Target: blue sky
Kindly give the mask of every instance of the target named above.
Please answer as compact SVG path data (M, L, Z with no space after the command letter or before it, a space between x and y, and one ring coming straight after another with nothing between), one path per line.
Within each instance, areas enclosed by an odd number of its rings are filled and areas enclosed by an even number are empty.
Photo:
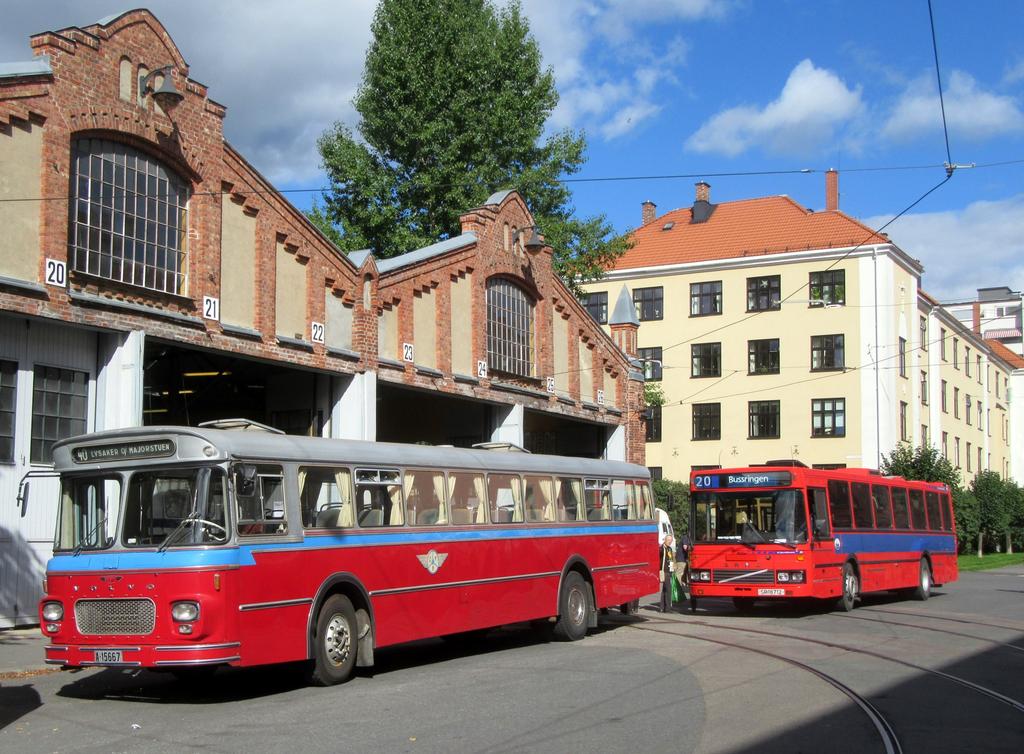
M882 223L944 177L944 169L867 170L897 166L936 165L946 161L926 1L752 0L524 0L523 5L547 63L553 67L562 99L550 126L585 129L590 157L579 177L698 174L712 183L712 202L784 193L814 210L824 207L824 169L840 169L841 209L873 225ZM356 124L351 100L360 78L374 5L371 0L283 2L224 0L218 3L154 0L147 5L165 24L191 66L191 76L209 85L212 97L229 107L225 134L280 189L307 188L322 185L314 140L334 120ZM1024 8L1014 0L933 0L952 162L984 164L1024 159ZM1024 289L1024 161L1013 165L958 170L949 182L888 229L894 242L925 263L924 289L943 299L969 297L977 286L1002 285ZM575 203L582 216L604 212L619 231L638 224L641 200L652 199L661 212L692 203L694 178L573 183ZM124 9L106 2L57 0L7 7L0 35L0 61L29 59L29 33L87 23ZM724 177L715 173L806 169L804 174ZM308 206L310 194L290 194L298 206Z

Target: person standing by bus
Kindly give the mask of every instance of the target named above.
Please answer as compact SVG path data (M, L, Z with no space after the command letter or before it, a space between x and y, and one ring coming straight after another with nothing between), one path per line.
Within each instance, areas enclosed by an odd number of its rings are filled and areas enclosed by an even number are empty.
M656 512L658 523L658 532L660 556L660 564L659 575L661 584L660 595L660 612L668 612L672 606L672 584L674 577L674 565L675 537L671 521L666 511L659 508Z
M692 542L687 532L682 532L677 539L675 563L675 576L680 586L680 601L684 598L690 600L692 609L692 594L690 590L689 577L689 559L692 548Z

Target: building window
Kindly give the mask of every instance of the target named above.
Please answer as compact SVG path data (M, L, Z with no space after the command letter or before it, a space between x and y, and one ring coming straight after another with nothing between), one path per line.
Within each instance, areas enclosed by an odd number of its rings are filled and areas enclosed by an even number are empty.
M970 347L965 347L964 360L964 370L967 377L971 377L971 351Z
M651 347L637 349L637 356L643 363L644 374L647 381L658 381L662 380L663 373L662 352L662 347Z
M953 363L954 369L959 369L959 339L953 336L952 343L953 359Z
M922 405L927 405L929 400L927 371L921 370L920 387L921 401Z
M775 400L767 401L752 401L748 403L749 433L749 439L776 438L780 437L780 401Z
M810 307L845 305L845 270L828 270L827 271L810 273L809 287L810 299Z
M716 281L712 282L692 283L690 287L691 304L690 309L690 316L701 316L722 314L722 281Z
M898 341L898 351L899 375L902 377L907 377L906 360L906 347L907 343L906 339L900 337Z
M968 472L972 472L972 445L969 441L966 444L966 468Z
M940 356L943 361L947 361L946 339L947 335L945 328L940 328Z
M986 413L986 429L988 436L992 436L991 427L991 410L987 408Z
M52 447L56 441L84 433L87 429L88 377L87 372L36 365L34 372L34 382L32 406L32 426L30 459L32 463L52 463Z
M947 381L942 379L941 384L941 393L940 391L941 409L943 413L948 413L947 402Z
M757 311L778 310L781 304L781 279L779 275L747 278L747 312Z
M942 458L948 460L948 432L943 431L941 435L941 448Z
M976 401L977 419L977 424L979 431L983 431L983 406L980 398Z
M702 344L692 344L691 349L691 377L717 377L721 375L721 343L706 343Z
M532 377L534 373L534 305L530 296L512 281L502 278L493 278L487 282L487 347L488 365L490 369L523 377Z
M909 441L908 427L907 423L908 419L907 413L908 405L906 402L901 401L899 405L900 436L902 441Z
M17 375L17 363L12 361L0 360L0 463L14 461L14 448Z
M646 422L646 427L645 442L660 442L662 438L662 406L648 406L649 416Z
M593 292L585 295L584 305L591 317L599 324L606 324L608 319L608 292Z
M839 370L845 367L844 335L840 334L831 335L811 336L811 371L818 371Z
M929 444L929 440L928 429L927 425L921 425L921 445L923 448L927 448Z
M693 440L718 440L721 436L721 404L717 403L693 404L693 419L692 436Z
M829 399L812 399L812 437L845 437L845 398L831 398Z
M999 376L997 373L995 380L994 379L995 387L996 397L999 398L1001 397L1000 384Z
M102 139L80 138L73 142L69 247L72 268L78 272L176 295L187 294L187 243L189 184L152 157L125 144Z
M780 368L779 339L772 339L754 340L748 341L748 374L779 374Z
M920 332L920 344L923 351L927 352L929 344L928 339L928 321L926 316L920 316L919 320Z
M961 468L960 445L960 438L955 436L954 441L955 465L957 468Z
M637 316L640 321L660 320L663 319L663 287L642 288L634 289L633 298Z
M657 481L663 479L663 467L657 466L648 467L649 472L651 476L651 481Z
M983 384L982 375L982 359L979 354L976 358L976 370L977 380L979 384Z
M972 424L972 401L971 397L968 393L965 397L965 419L967 424L970 425Z
M954 407L953 405L954 413L954 418L960 418L960 390L958 387L954 387L953 397Z

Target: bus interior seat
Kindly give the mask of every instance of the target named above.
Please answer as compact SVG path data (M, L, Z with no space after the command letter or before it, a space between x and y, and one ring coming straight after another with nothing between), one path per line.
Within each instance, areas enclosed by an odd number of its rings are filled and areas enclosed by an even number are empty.
M379 526L383 526L383 510L376 508L372 508L362 511L359 515L359 520L360 526L366 527Z
M463 525L472 523L472 512L467 508L452 508L451 515L452 523L455 525Z
M587 520L592 521L599 521L604 520L604 508L593 508L588 510L587 515Z
M315 528L336 528L340 526L340 520L343 508L339 505L334 505L326 507L317 512L315 524Z
M427 509L417 513L416 524L421 525L433 525L437 524L438 516L438 511L435 509Z

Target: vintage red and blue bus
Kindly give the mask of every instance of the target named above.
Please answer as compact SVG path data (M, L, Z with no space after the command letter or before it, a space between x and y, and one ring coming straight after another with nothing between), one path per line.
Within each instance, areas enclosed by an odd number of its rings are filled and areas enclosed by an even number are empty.
M933 586L957 580L955 525L950 490L945 484L906 480L865 469L814 470L797 463L771 462L764 466L696 471L691 476L691 593L694 597L731 597L738 609L748 609L756 600L799 598L835 599L841 609L850 611L863 593L898 589L927 600Z
M623 462L507 452L286 436L274 431L232 431L221 428L149 427L75 437L55 444L53 457L62 482L54 555L48 564L44 597L39 606L47 663L68 667L91 665L175 669L309 660L311 681L324 685L346 681L355 666L372 665L375 649L399 643L533 620L566 641L583 638L603 608L635 609L638 599L659 589L657 530L647 468Z

